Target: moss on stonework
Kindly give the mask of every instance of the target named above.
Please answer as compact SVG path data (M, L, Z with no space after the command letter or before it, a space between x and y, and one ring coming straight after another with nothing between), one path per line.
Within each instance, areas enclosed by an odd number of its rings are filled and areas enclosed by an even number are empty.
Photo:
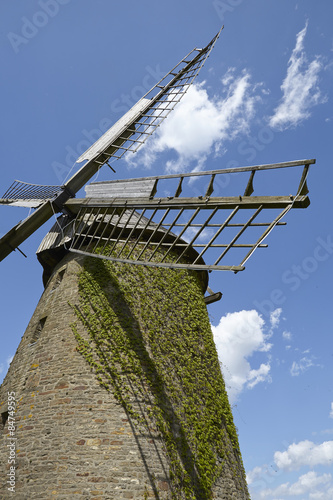
M135 425L138 432L153 433L161 437L170 465L170 483L172 499L212 499L212 487L226 464L237 476L242 468L237 435L224 384L200 284L196 273L181 269L177 270L136 266L91 258L87 258L79 275L79 287L80 303L73 306L79 322L84 325L87 336L83 336L77 322L71 326L78 342L78 350L94 370L99 383L112 393Z

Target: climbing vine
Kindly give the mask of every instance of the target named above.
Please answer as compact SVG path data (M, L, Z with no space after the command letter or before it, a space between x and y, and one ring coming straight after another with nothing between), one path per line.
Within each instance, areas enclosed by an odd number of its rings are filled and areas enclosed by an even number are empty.
M197 499L208 500L212 498L212 488L227 461L236 476L242 466L238 445L238 439L222 377L199 279L197 273L181 269L156 268L137 266L90 258L86 258L79 276L79 304L72 305L78 321L71 325L77 341L77 348L93 369L100 384L113 394L135 424L138 431L145 431L152 426L162 439L169 460L172 498L191 500ZM78 322L85 326L83 335Z

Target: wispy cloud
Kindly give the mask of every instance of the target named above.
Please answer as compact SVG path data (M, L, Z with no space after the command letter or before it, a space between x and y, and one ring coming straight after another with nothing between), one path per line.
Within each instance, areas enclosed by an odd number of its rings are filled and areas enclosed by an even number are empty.
M333 418L333 401L331 404L330 418Z
M283 130L289 127L298 125L302 121L310 116L310 109L314 106L324 101L324 99L318 85L319 81L319 74L323 67L322 61L319 56L315 57L311 62L309 62L304 49L304 42L308 26L307 22L305 26L297 35L296 43L288 63L288 67L286 76L281 86L283 95L281 101L270 118L269 123L271 127Z
M270 317L271 329L273 330L277 328L280 322L280 317L282 313L282 309L280 308L278 308L271 312Z
M284 340L289 341L292 339L292 335L291 332L285 331L283 331L282 336Z
M261 316L255 310L245 311L229 313L221 319L217 327L212 326L213 333L219 357L222 364L222 368L230 401L234 403L241 391L245 388L251 389L261 382L270 382L270 360L266 353L264 361L259 367L255 368L251 366L249 359L255 352L268 353L273 345L267 342L271 335L265 333L265 322Z
M312 361L314 360L308 357L304 356L298 362L294 361L290 370L290 372L292 376L298 376L306 371L310 368L316 366L321 366L317 364Z
M250 73L245 70L237 75L234 68L230 68L221 80L221 85L219 95L209 96L204 82L192 85L186 95L154 136L144 145L133 160L132 154L126 158L131 167L142 163L146 168L150 167L160 153L168 151L174 154L175 158L166 162L166 170L170 172L176 172L187 169L202 168L207 156L212 153L218 155L223 153L228 142L234 140L239 134L248 132L250 128L250 123L255 114L255 105L260 99L261 91L261 84L252 84Z

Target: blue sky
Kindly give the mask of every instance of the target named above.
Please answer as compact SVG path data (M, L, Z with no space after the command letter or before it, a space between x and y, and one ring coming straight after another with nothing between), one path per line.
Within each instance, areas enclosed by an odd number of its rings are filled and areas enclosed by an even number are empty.
M210 274L211 289L223 291L223 300L208 307L210 318L232 405L253 500L333 499L333 368L331 302L333 247L331 196L333 177L331 170L333 40L332 25L333 4L328 0L274 0L191 0L160 2L150 0L119 2L103 0L17 0L2 6L0 48L2 65L1 90L1 188L4 192L14 179L43 184L61 184L78 156L186 54L193 48L206 45L224 24L225 28L191 91L156 136L149 153L144 149L130 162L119 164L115 178L134 177L174 172L272 163L307 158L317 158L308 178L311 206L305 210L295 210L288 214L286 227L276 228L267 240L268 249L257 251L240 274L217 272ZM1 338L0 377L3 377L42 292L41 269L34 255L39 243L51 225L52 220L21 246L28 259L15 252L1 263ZM27 209L1 206L0 235L29 214ZM105 167L98 180L111 178L112 173Z

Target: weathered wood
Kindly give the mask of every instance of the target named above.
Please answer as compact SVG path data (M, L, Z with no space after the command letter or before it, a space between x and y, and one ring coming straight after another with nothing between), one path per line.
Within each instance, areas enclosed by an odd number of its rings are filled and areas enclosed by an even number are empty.
M203 197L165 198L152 198L157 180L184 177L231 173L292 167L303 165L308 166L316 162L310 159L267 165L263 165L240 168L191 173L149 177L138 179L125 179L102 184L98 187L88 187L87 192L93 194L93 198L81 199L69 198L85 185L91 177L100 168L100 164L94 160L89 161L64 185L62 190L52 202L48 201L44 203L24 221L18 224L0 239L0 262L54 214L63 209L68 211L74 215L78 213L81 207L123 208L140 210L144 209L211 209L216 207L220 209L255 209L262 205L266 209L282 209L287 207L296 208L306 208L310 203L308 196L306 196L305 181L308 168L304 170L299 190L301 190L296 197L290 196L267 196L213 197L208 199ZM120 137L113 146L115 151L126 139ZM133 133L128 131L129 136Z
M145 179L146 180L151 179L158 180L184 177L192 177L217 174L215 175L223 174L227 174L265 170L293 167L309 165L317 163L315 159L307 159L303 160L297 160L288 162L284 162L272 164L267 164L251 166L223 169L209 170L205 171L193 172L177 174L171 174L154 176L150 176L142 178L137 178L116 180L112 182L132 182L132 181Z
M106 182L94 183L87 185L85 189L87 198L124 198L150 197L154 188L155 180L153 179L147 180L143 179L141 180L137 180L130 183L126 182L118 182L116 183L112 181Z
M41 199L32 200L34 199L29 200L23 199L6 199L0 198L0 205L14 206L19 207L32 208L36 208L41 205L45 201Z
M52 205L50 201L47 201L22 222L21 222L15 226L0 239L0 261L2 260L14 250L43 224L53 215Z
M210 294L209 296L204 297L204 300L207 305L215 302L221 300L222 296L222 294L221 292L217 292L217 293Z
M91 160L97 157L110 146L112 145L114 141L122 135L140 116L143 113L148 109L151 103L151 100L142 98L106 132L89 148L78 158L77 163L80 163L85 160Z
M176 269L205 270L203 271L215 270L219 270L230 271L237 272L242 271L246 268L243 266L224 266L220 265L190 264L174 264L173 262L172 267ZM68 249L74 253L88 256L92 256L96 258L118 262L131 264L136 265L142 265L142 261L138 261L129 259L124 259L111 257L94 253L94 254L73 248ZM150 267L155 267L170 268L170 263L160 262L148 262L150 261L144 263L145 266Z
M294 208L306 208L310 203L308 196L300 196L296 198L288 196L261 196L255 197L251 196L245 197L213 197L209 199L189 197L179 198L159 198L151 199L135 198L127 199L126 202L121 198L104 198L70 199L65 203L65 207L69 209L73 214L77 214L81 207L111 207L109 208L120 207L143 209L141 208L152 209L159 208L164 209L168 208L177 209L185 208L186 209L211 209L217 207L221 209L231 209L238 207L241 209L255 209L262 205L266 208L275 209L279 209L284 208L292 204Z

